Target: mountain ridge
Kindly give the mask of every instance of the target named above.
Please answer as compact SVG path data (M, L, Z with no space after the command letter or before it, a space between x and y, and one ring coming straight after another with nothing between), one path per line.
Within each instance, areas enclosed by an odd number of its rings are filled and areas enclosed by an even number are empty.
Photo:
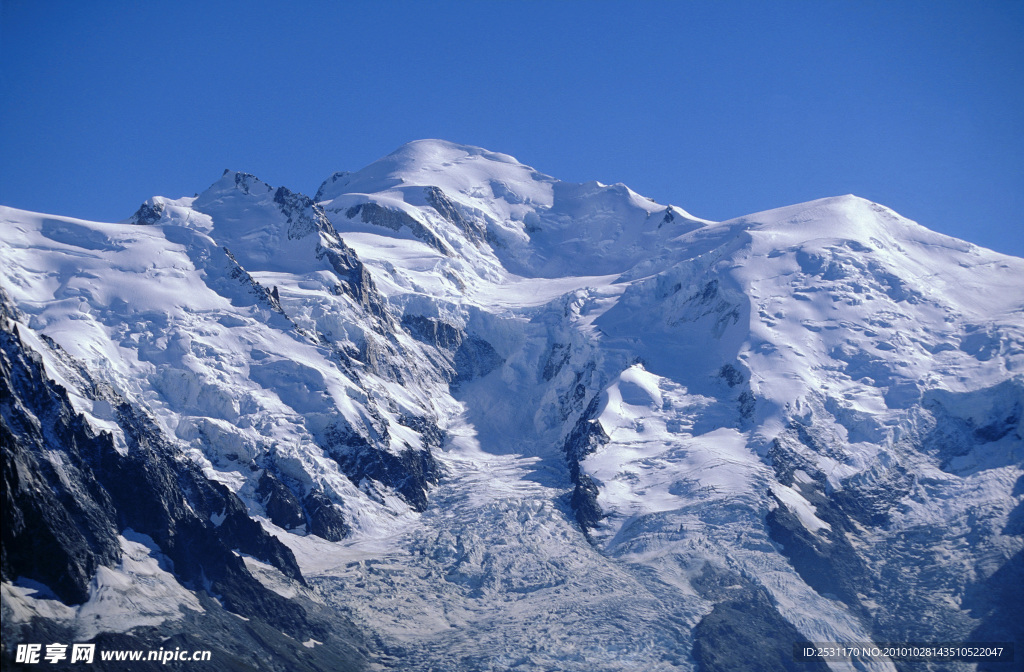
M33 351L44 374L67 390L64 404L126 460L139 459L134 418L146 418L144 436L195 475L184 498L221 535L225 512L254 523L294 557L295 569L269 540L258 552L242 549L230 611L278 628L266 610L275 595L295 595L309 622L290 607L289 635L324 642L319 624L344 613L348 638L328 645L387 668L427 669L443 657L448 669L626 669L640 661L651 670L729 669L715 650L750 650L761 627L781 633L757 656L764 668L792 667L792 632L813 641L965 641L973 632L1019 636L998 623L1010 606L993 586L1020 571L1024 466L1024 290L1024 262L929 231L878 204L847 194L713 223L643 198L622 185L563 183L502 154L441 141L417 141L362 170L327 178L314 199L231 170L194 199L151 198L123 224L104 224L0 208L3 307L11 362ZM29 577L4 565L5 650L19 633L85 626L26 586L47 584L50 569ZM170 633L214 593L181 572L170 575L183 620L170 607L153 627ZM12 434L19 449L62 474L61 448ZM96 555L108 567L131 548L135 526ZM227 647L241 635L218 624L215 637ZM157 534L150 553L180 554ZM40 403L22 389L16 402L30 410ZM233 503L218 513L208 491ZM891 661L874 660L864 669L893 669Z

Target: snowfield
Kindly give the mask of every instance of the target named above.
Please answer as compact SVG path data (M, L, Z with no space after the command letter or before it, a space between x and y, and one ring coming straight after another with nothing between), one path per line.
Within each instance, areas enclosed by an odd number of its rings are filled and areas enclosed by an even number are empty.
M778 669L791 665L795 642L1012 641L1022 633L1015 613L1024 569L1024 261L938 234L864 199L844 195L714 223L642 197L623 185L561 183L503 154L436 140L415 141L356 173L336 173L310 198L230 170L196 198L153 198L122 223L101 223L0 208L0 297L15 350L33 353L93 435L105 433L125 460L144 450L124 408L151 421L148 437L219 488L268 534L261 551L223 541L259 586L323 619L342 618L365 637L365 668L414 670L679 670ZM59 623L84 641L102 632L137 634L146 626L168 636L222 610L261 622L264 612L231 607L231 596L177 572L157 534L118 525L118 539L79 603L56 595L44 571L5 559L3 579L4 649L46 623ZM334 636L298 619L289 638L299 649L316 653ZM33 452L67 483L77 478L60 444ZM925 669L877 659L828 664L833 669ZM234 509L218 503L200 526L217 536ZM33 408L25 393L13 393L3 412L15 437L14 410ZM226 651L235 626L209 626ZM950 662L929 669L974 669L973 664Z

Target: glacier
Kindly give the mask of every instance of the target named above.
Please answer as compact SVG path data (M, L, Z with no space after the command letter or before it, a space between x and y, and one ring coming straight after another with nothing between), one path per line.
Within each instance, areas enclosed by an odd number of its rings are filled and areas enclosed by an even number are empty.
M330 175L312 197L230 170L195 198L152 197L123 222L101 223L0 207L0 296L4 505L2 609L5 666L19 642L63 639L145 649L182 641L211 650L218 665L257 669L497 670L976 669L974 663L885 659L805 663L792 659L797 642L1024 642L1019 612L1024 576L1024 262L927 229L874 202L842 195L714 223L616 185L564 183L500 153L438 140L415 141L359 171Z

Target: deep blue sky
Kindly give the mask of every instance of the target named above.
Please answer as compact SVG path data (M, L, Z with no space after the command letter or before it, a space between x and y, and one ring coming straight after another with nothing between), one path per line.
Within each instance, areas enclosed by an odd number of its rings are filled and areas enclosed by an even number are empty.
M100 220L122 220L150 195L181 196L204 190L228 166L310 195L332 171L358 169L412 139L437 137L505 152L561 180L621 182L660 202L676 204L703 218L722 219L825 196L853 193L885 204L928 227L1024 257L1024 1L1008 2L586 2L52 2L45 0L0 0L0 204Z

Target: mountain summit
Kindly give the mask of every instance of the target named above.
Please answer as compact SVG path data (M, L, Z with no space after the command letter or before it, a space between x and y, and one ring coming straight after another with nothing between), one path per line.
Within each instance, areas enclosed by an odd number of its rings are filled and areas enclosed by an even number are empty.
M824 663L793 660L798 642L1024 642L1016 614L1024 579L1024 262L933 232L876 203L845 195L713 223L640 196L624 185L561 182L500 153L436 140L415 141L361 170L330 175L312 198L231 170L196 198L151 198L123 223L101 223L0 208L0 402L4 489L2 578L3 656L16 660L22 643L91 642L110 649L208 649L218 666L260 669L628 670L823 669ZM906 661L877 657L858 661L859 669L910 669ZM946 669L969 669L968 662L932 661Z

